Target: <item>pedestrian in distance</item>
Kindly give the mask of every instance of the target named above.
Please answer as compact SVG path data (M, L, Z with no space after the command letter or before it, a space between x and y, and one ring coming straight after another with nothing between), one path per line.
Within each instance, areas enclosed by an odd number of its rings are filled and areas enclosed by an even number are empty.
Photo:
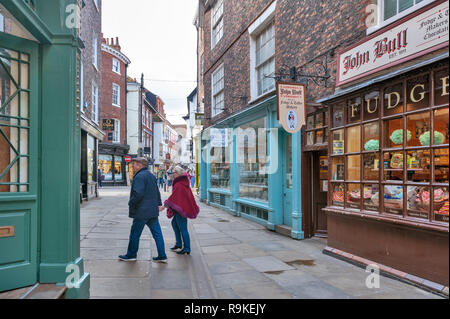
M160 189L163 189L164 187L164 182L165 170L163 168L159 168L157 175L158 179L158 185Z
M164 202L164 205L167 209L167 217L172 219L172 227L175 233L176 241L176 245L170 249L178 252L176 253L181 255L185 254L189 255L191 253L190 238L188 230L188 219L195 219L198 215L200 210L196 202L190 187L188 176L182 167L176 166L173 170L174 178L171 196Z
M102 188L103 186L102 182L103 180L102 171L100 166L98 166L97 173L98 184L99 188Z
M133 219L133 223L131 229L127 254L119 256L119 259L123 261L136 261L139 245L140 238L143 230L146 225L149 227L156 244L158 253L158 257L153 257L153 262L167 262L167 257L165 252L165 248L163 236L159 222L159 212L164 210L162 204L161 197L156 178L148 169L148 161L144 158L137 158L132 160L133 172L136 172L133 179L129 202L129 217Z

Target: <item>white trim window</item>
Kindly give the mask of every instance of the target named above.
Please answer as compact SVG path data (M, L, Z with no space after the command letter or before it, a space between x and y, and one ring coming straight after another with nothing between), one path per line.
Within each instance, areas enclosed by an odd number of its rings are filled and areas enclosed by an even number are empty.
M262 33L257 36L256 41L256 57L255 64L257 79L258 96L262 95L266 93L275 89L275 79L273 78L275 73L275 25L273 21Z
M437 0L378 0L377 11L377 17L376 21L378 22L376 26L372 26L368 28L367 33L372 33L392 23L429 4Z
M4 17L1 13L0 11L0 32L4 32Z
M116 106L120 107L120 86L114 83L112 85L112 103L115 107Z
M99 121L98 115L99 117L98 110L98 87L94 84L92 84L92 110L91 115L92 115L91 119L96 123L97 123L98 125Z
M114 121L115 121L113 136L113 143L119 143L120 145L120 136L121 138L120 129L120 120L115 119Z
M96 69L98 70L98 40L94 35L93 42L93 62L92 62Z
M218 0L214 6L212 10L211 21L212 30L211 41L211 48L212 48L219 42L223 35L224 21L223 22L224 6L224 0Z
M121 73L121 65L119 60L115 58L112 58L112 71L120 75Z
M223 112L225 107L224 100L224 66L223 64L217 68L212 75L212 106L211 110L212 114L212 118Z

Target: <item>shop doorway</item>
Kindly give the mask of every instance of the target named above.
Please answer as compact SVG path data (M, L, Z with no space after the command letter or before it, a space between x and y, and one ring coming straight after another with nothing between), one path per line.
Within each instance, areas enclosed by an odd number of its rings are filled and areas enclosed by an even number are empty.
M282 137L283 145L283 181L283 224L289 227L292 227L292 189L293 185L292 162L292 134L284 133Z
M327 237L327 218L326 213L322 210L327 206L328 184L328 159L327 152L323 151L319 152L312 152L311 172L312 172L311 176L312 194L311 198L312 204L311 213L312 211L312 228L314 236Z

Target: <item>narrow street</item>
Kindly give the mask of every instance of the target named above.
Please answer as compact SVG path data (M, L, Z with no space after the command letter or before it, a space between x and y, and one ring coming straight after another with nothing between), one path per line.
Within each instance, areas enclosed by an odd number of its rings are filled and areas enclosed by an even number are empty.
M188 256L180 256L170 250L174 243L174 236L169 220L163 213L160 218L169 260L167 264L157 264L150 261L156 252L156 247L148 229L143 232L137 262L123 262L118 260L117 256L126 252L131 222L128 216L129 187L116 188L102 188L100 198L83 204L81 210L81 255L84 259L85 271L90 273L90 294L92 299L114 298L139 299L204 299L247 299L335 298L339 299L358 298L425 298L436 299L440 297L416 287L382 276L379 289L368 289L365 284L368 273L363 269L323 254L322 250L326 245L326 241L317 238L297 241L272 232L257 224L200 203L200 216L189 224L193 252ZM164 199L168 193L162 193Z

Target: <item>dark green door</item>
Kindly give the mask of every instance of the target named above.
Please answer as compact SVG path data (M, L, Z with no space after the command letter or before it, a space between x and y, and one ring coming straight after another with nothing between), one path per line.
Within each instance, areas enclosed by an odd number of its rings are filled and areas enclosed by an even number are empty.
M37 280L38 238L38 178L39 124L38 63L38 44L34 42L0 32L0 291L4 291L35 284Z

